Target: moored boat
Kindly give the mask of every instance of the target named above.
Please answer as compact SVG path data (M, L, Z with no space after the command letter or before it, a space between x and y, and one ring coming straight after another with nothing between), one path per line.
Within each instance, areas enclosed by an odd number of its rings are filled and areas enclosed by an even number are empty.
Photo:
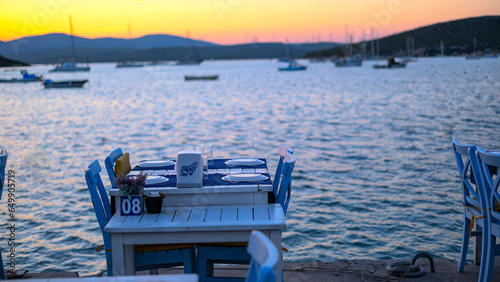
M88 80L87 79L83 80L71 80L57 81L53 81L49 79L47 79L43 81L43 86L46 88L80 88L84 86L84 84L88 82Z
M0 78L0 83L18 83L35 82L43 80L41 79L44 77L40 75L30 74L25 70L22 70L20 71L23 76L22 78L1 79Z
M346 56L348 57L342 57L338 58L333 61L336 67L358 67L362 66L362 59L360 59L352 57Z
M81 71L87 72L85 71L90 71L90 66L80 66L73 62L65 62L58 64L55 68L49 71L50 72L83 72Z
M376 64L373 65L373 68L378 69L384 69L389 68L387 69L398 68L405 68L407 63L406 61L399 62L397 61L393 58L389 58L386 65L382 65Z
M219 75L213 75L195 76L185 75L184 77L185 81L202 80L217 80L219 77Z
M116 64L117 69L118 68L133 68L144 67L144 64L142 63L131 61L121 61Z
M292 60L288 63L290 64L286 67L278 68L279 71L297 71L306 70L307 68L307 66L304 66L299 64L294 60Z

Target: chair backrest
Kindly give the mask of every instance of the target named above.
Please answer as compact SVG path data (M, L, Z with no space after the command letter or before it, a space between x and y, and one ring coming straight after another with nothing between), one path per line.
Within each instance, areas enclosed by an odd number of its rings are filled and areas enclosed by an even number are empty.
M453 141L453 147L460 177L460 183L462 191L463 201L464 206L471 206L480 207L479 196L476 189L477 185L475 185L476 181L475 176L471 172L471 159L469 153L469 149L474 145L468 145L459 143L456 138Z
M5 170L7 163L8 154L6 150L0 149L0 200L3 192L3 188L5 179Z
M486 193L488 193L486 203L486 207L490 212L492 218L496 219L496 221L500 221L500 212L496 209L495 202L500 203L500 196L499 192L500 180L500 152L494 153L490 152L486 152L478 147L476 156L477 158L479 168L483 181L479 183L485 186Z
M247 250L251 257L250 267L247 276L246 281L257 282L273 282L281 280L281 269L280 265L281 260L277 249L271 241L262 233L254 230L251 234Z
M110 203L104 185L100 176L100 173L102 170L97 160L91 162L85 170L85 177L86 181L91 197L97 219L103 235L108 233L104 233L104 228L112 216L111 211Z
M114 168L116 160L122 156L123 152L121 148L117 148L109 153L105 160L105 165L111 185L114 189L118 187L116 181Z
M279 159L279 161L276 170L275 176L273 181L273 185L274 197L277 198L280 179L283 166L284 159L286 155L287 151L293 154L293 149L283 144L281 144L278 149Z
M279 186L278 194L276 198L276 202L282 205L285 215L287 210L291 195L292 183L292 174L296 160L292 153L286 151L284 159L283 167L280 173L281 175Z

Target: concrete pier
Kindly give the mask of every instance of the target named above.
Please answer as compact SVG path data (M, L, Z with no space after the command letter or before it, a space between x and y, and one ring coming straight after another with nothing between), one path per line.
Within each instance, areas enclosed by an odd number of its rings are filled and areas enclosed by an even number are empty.
M410 261L408 260L349 260L351 261L317 262L283 263L284 277L285 282L299 282L304 281L308 282L325 281L347 282L362 281L397 281L398 277L391 274L387 271L386 267L395 262ZM403 277L400 281L426 282L430 281L443 282L474 282L478 280L479 270L479 266L472 264L466 266L464 272L460 273L457 270L457 264L447 259L441 258L433 258L436 272L430 272L430 265L427 259L422 258L417 261L419 266L425 268L425 274L420 277ZM216 276L235 277L245 277L248 270L248 266L218 266L215 271ZM78 277L78 272L46 273L28 273L24 274L24 279L42 279ZM497 259L494 268L491 282L500 282L500 259ZM178 274L183 273L183 268L160 269L158 274ZM140 275L150 275L149 271L144 271L137 274Z

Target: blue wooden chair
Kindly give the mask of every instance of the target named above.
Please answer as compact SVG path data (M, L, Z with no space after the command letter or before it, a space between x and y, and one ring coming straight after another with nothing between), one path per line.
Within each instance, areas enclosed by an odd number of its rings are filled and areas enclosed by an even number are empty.
M247 244L244 242L231 244L197 245L197 262L199 281L219 281L222 279L214 276L214 263L227 264L248 264L250 261L250 257L246 251ZM275 202L281 204L284 210L284 214L286 214L291 195L292 181L292 174L296 160L290 151L285 151L283 159L283 163L279 179L279 184L277 189L278 193L276 196ZM234 281L243 281L243 278L230 278Z
M283 167L284 159L286 155L287 151L293 154L293 149L288 146L281 144L278 149L279 159L275 174L274 180L273 181L273 185L274 199L271 200L273 200L277 199L278 195L278 191Z
M6 150L4 150L0 149L0 200L2 195L5 177L5 170L7 162L8 154ZM0 279L3 280L7 280L6 276L3 263L3 258L1 252L1 248L0 251Z
M280 254L272 242L262 233L254 230L251 234L247 250L251 257L251 261L246 280L248 282L273 282L281 280L281 267L279 267L281 261Z
M189 244L178 245L152 245L136 246L135 251L135 263L136 271L147 270L152 270L162 268L167 268L175 266L184 265L184 273L196 273L196 263L194 246ZM104 248L106 252L107 271L108 276L112 276L112 255L110 235L104 232L104 228L112 217L110 205L102 180L100 176L101 168L98 161L94 160L85 170L85 178L91 197L95 212L102 234L104 242Z
M115 172L115 168L114 170L115 163L123 154L123 152L121 148L117 148L109 153L105 160L105 165L111 185L114 188L118 187L116 181Z
M500 255L500 244L496 244L496 239L500 237L500 212L499 208L496 204L500 205L500 196L499 192L500 180L500 153L490 153L478 148L472 147L470 150L472 166L475 174L481 176L477 183L479 191L486 195L485 208L487 214L484 220L483 234L482 257L479 277L479 281L491 281L495 257Z
M471 236L483 236L483 231L471 231L475 223L484 228L484 219L486 216L486 209L481 207L486 205L483 202L486 196L478 189L476 184L479 178L476 172L472 170L471 163L471 156L468 151L476 146L471 145L461 144L455 138L452 143L460 177L460 183L462 194L462 203L464 208L463 213L463 222L461 254L458 265L458 271L462 273L466 264L466 259L468 250L469 240ZM482 253L481 261L483 261L483 254Z

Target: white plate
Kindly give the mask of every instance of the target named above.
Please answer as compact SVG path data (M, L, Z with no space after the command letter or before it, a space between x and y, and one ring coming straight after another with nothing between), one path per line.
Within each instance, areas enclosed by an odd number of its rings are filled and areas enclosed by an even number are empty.
M243 159L234 159L226 161L225 164L228 166L238 166L236 165L243 166L255 166L259 165L264 164L264 162L258 159L251 159L249 158L245 159L241 158Z
M235 174L230 174L223 177L222 178L223 180L231 182L258 182L263 181L268 179L268 177L264 175L260 174L250 173L237 173Z
M173 161L169 160L157 160L155 161L144 161L137 164L137 166L145 168L156 167L161 167L175 165L175 164Z
M152 185L161 183L166 182L170 179L160 176L147 176L145 183L145 185Z

